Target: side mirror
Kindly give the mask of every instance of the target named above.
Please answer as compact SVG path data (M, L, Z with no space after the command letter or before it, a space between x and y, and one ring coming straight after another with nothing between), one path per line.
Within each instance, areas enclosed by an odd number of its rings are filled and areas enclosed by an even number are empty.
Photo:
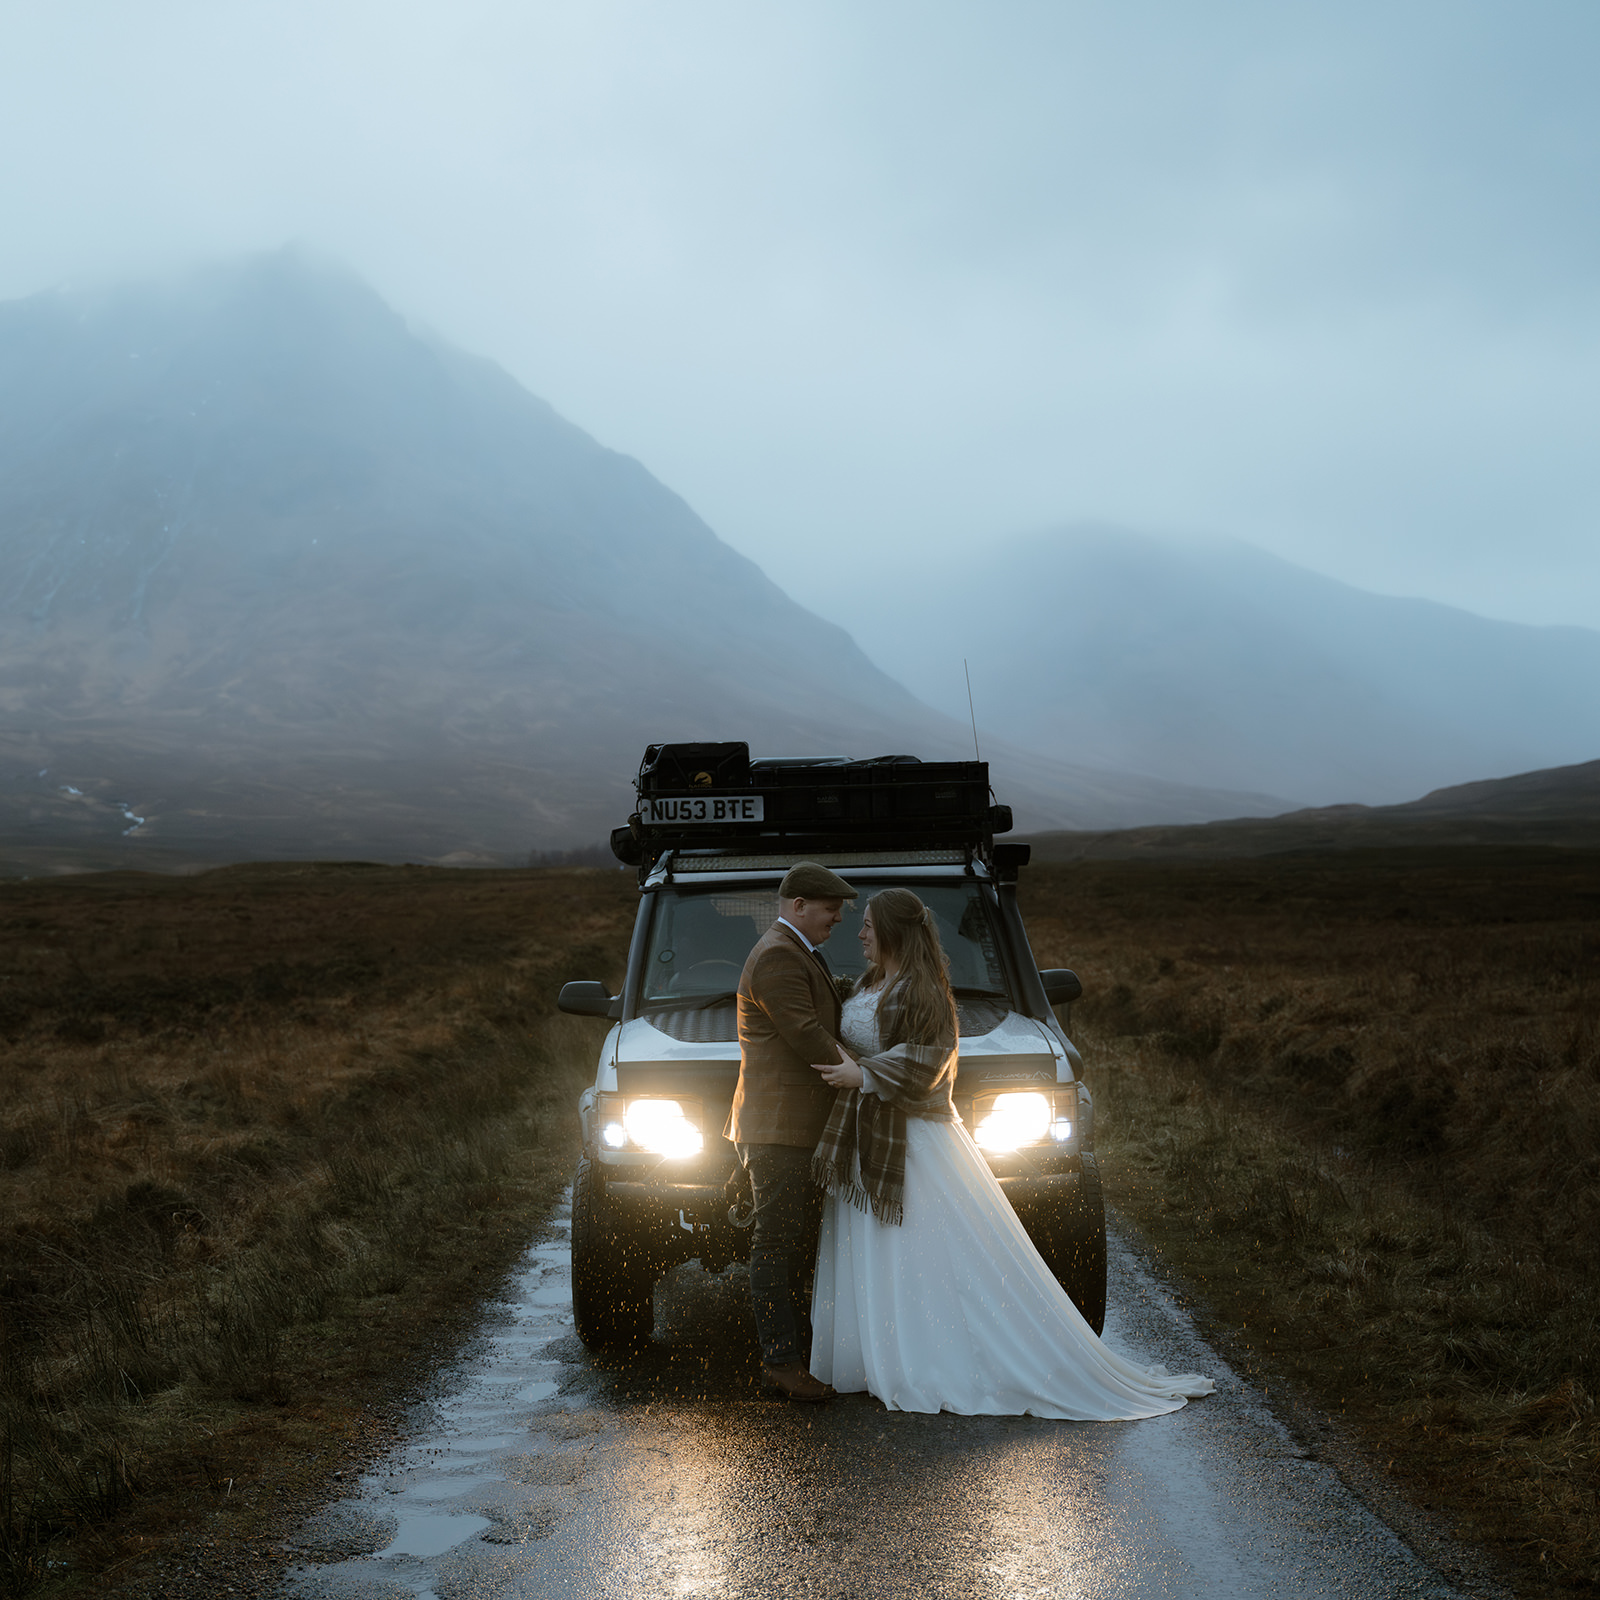
M611 996L603 983L596 981L573 981L563 985L559 993L557 1004L560 1011L574 1015L600 1017L616 1020L621 1016L621 996Z
M1069 1004L1080 998L1083 992L1082 985L1076 974L1069 969L1043 969L1040 975L1047 998L1052 1006Z

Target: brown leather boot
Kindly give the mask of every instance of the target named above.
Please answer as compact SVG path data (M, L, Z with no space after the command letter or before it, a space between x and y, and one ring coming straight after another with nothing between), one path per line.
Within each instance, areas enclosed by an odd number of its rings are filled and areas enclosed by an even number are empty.
M824 1402L836 1396L837 1392L832 1386L823 1383L812 1375L802 1363L797 1362L778 1367L762 1366L762 1387L777 1392L789 1400L812 1403Z

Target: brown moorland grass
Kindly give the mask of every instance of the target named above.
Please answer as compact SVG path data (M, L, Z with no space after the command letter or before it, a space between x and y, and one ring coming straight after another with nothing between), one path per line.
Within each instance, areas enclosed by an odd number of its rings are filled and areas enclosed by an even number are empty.
M567 977L618 976L636 897L629 874L306 867L233 868L187 879L117 875L0 886L0 1537L10 1586L163 1593L155 1551L257 1533L374 1427L373 1403L519 1250L572 1165L575 1093L591 1072L596 1025L552 1015L554 989ZM1596 936L1600 856L1533 851L1350 855L1183 866L1101 862L1029 869L1022 896L1040 961L1077 966L1088 991L1075 1019L1097 1091L1104 1164L1119 1204L1206 1299L1215 1326L1348 1422L1407 1491L1507 1557L1531 1588L1595 1591L1596 1467Z
M1206 1316L1266 1379L1282 1374L1353 1431L1411 1499L1502 1559L1526 1592L1600 1593L1600 952L1600 853L1525 849L1358 853L1186 865L1121 862L1035 867L1023 875L1023 906L1040 963L1075 966L1086 987L1073 1019L1097 1096L1099 1138L1114 1200L1200 1295Z
M0 1589L62 1591L156 1584L163 1556L254 1535L374 1430L376 1402L521 1250L572 1167L576 1095L592 1073L595 1026L554 1014L554 992L567 977L619 977L636 899L631 877L617 872L464 872L351 865L230 868L184 879L122 874L0 885Z

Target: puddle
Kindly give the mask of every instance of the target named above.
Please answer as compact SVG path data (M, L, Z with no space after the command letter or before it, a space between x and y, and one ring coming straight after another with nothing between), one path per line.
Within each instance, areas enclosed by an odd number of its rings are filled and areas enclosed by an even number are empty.
M400 1556L423 1558L439 1555L480 1534L491 1526L489 1519L469 1514L421 1514L402 1515L398 1534L390 1545L376 1553L378 1559Z
M563 1213L543 1240L527 1252L500 1305L491 1306L483 1337L466 1351L441 1393L417 1411L412 1439L364 1476L360 1497L337 1503L321 1515L371 1529L364 1541L349 1535L322 1543L327 1552L343 1551L347 1559L300 1567L287 1574L286 1593L300 1600L347 1600L399 1596L398 1583L420 1599L484 1573L517 1549L542 1548L563 1522L586 1474L591 1429L563 1411L559 1397L567 1363L545 1352L572 1335L568 1219ZM520 1482L507 1476L507 1462L538 1462L538 1470L519 1468Z

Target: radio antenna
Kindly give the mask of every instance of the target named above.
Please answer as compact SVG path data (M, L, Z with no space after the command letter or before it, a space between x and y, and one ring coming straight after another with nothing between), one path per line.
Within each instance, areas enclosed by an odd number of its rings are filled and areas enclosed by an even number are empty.
M971 719L974 741L975 759L981 761L981 755L979 751L976 723L967 658L963 658L963 665L969 702L969 715Z

